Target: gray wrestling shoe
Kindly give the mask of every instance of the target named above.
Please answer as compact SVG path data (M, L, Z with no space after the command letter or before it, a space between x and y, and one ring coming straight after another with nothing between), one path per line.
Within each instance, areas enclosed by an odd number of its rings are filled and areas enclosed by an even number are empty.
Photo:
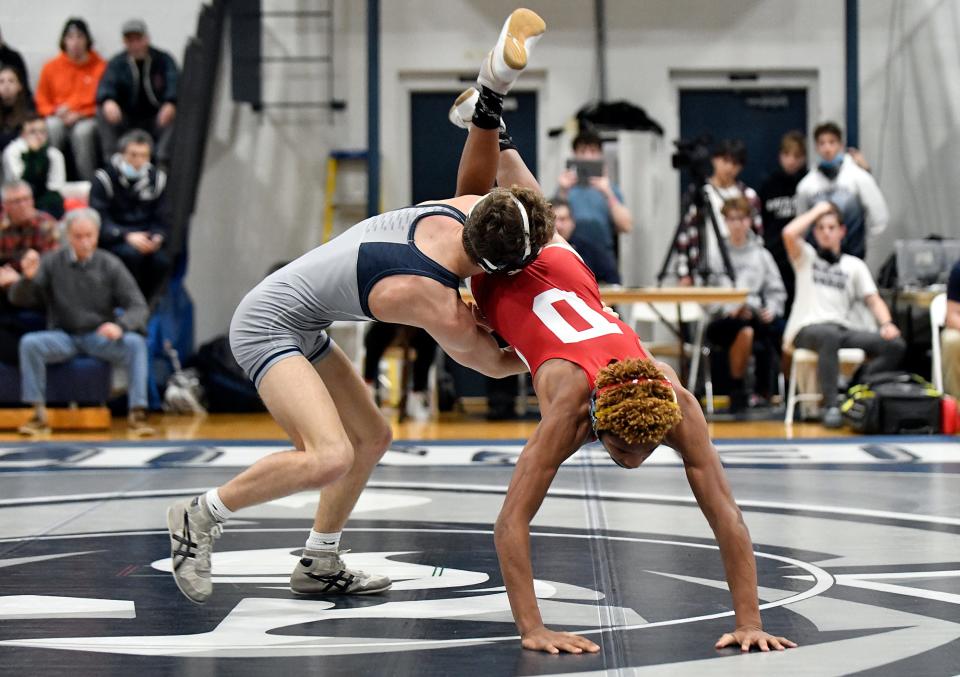
M290 589L297 594L351 594L360 595L377 593L390 589L392 582L389 577L373 575L360 571L348 569L340 556L340 552L333 552L304 550L303 555L292 574L290 581Z
M213 517L200 496L174 503L167 511L167 520L170 537L172 571L176 584L180 591L194 603L203 604L212 593L211 565L212 542L222 534L222 527Z

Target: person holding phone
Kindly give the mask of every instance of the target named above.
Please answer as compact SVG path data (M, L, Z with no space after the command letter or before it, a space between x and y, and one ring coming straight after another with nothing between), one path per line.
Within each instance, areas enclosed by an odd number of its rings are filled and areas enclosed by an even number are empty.
M568 202L571 215L577 226L570 239L570 244L574 246L600 283L619 284L620 280L615 245L615 235L632 231L632 216L630 210L624 205L621 190L609 180L603 157L601 138L590 129L581 131L573 141L573 157L566 170L558 178L558 196Z

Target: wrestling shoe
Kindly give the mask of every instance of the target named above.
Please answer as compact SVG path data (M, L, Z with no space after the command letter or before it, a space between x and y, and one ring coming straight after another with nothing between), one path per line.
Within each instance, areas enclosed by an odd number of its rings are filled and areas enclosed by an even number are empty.
M528 9L521 8L516 10L509 16L504 24L495 47L483 60L478 78L478 83L502 95L507 94L517 78L527 65L531 50L539 38L546 30L546 24L540 16Z
M213 517L200 496L178 502L168 508L167 515L168 530L170 535L172 572L176 583L181 592L193 602L199 604L204 603L212 592L211 567L212 542L222 534L222 527Z
M475 108L479 98L479 91L474 87L469 87L460 94L451 107L449 111L448 117L451 123L460 128L467 129L471 128ZM505 132L507 127L501 117L500 124L500 131Z
M378 576L347 568L338 552L304 550L303 554L291 576L290 587L293 592L300 594L354 594L358 595L378 593L389 589L393 582L386 576Z

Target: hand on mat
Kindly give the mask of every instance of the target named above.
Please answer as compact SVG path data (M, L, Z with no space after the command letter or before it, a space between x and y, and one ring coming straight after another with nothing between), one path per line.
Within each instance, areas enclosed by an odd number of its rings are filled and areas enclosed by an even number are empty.
M522 635L522 645L524 649L543 651L553 654L564 652L577 654L585 652L594 653L599 652L600 647L591 641L572 633L551 631L544 626Z
M738 628L733 633L726 633L720 637L714 647L718 649L739 644L742 652L748 652L754 646L765 652L772 648L779 651L789 648L794 648L798 645L785 637L775 637L758 628L746 626Z

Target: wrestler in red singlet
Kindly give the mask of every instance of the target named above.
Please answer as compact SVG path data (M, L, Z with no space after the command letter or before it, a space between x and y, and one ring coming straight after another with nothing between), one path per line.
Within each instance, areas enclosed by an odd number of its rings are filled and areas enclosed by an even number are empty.
M650 359L633 329L604 310L597 283L593 274L569 245L555 243L544 248L536 260L514 275L495 275L479 274L470 278L470 285L477 305L493 329L512 346L528 366L533 378L544 361L559 358L577 364L584 372L591 388L595 387L595 378L598 371L613 361L634 358Z

